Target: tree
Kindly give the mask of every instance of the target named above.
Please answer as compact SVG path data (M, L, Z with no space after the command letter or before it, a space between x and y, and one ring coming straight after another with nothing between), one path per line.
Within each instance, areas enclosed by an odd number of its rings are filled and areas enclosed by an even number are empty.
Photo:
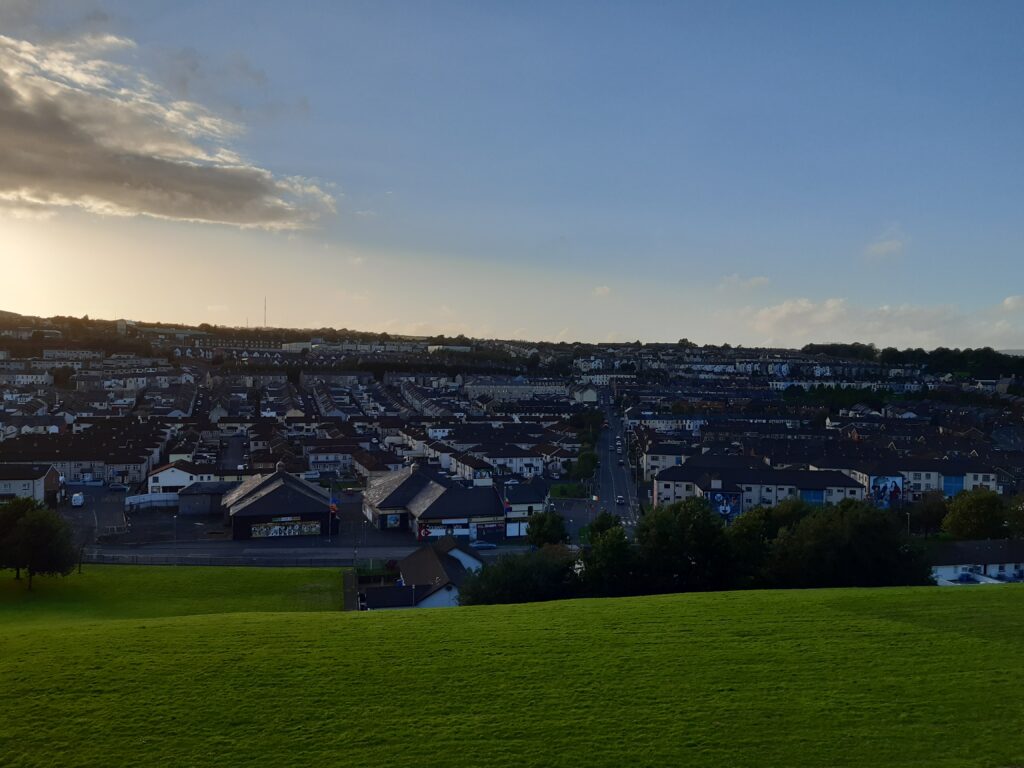
M773 543L782 531L789 530L814 511L813 507L801 499L793 498L784 500L773 507L759 506L750 509L738 516L726 530L735 564L734 581L737 586L749 588L768 585L771 580L768 567Z
M583 584L589 594L597 596L618 596L631 594L636 590L639 561L635 548L627 538L624 528L619 524L600 532L591 534L591 545L583 559L584 567L582 577Z
M27 498L16 498L0 505L0 569L15 569L15 578L20 580L20 572L23 565L21 556L17 549L15 537L16 528L20 520L29 512L42 508L40 504L33 499Z
M13 543L13 550L16 566L26 570L28 575L28 589L32 589L34 575L68 575L73 569L77 560L77 554L72 542L71 526L56 512L45 508L37 508L29 511L18 520L12 533Z
M948 508L944 494L940 491L930 491L923 494L919 501L910 506L909 510L914 528L926 535L930 533L939 531L948 512Z
M538 548L548 545L566 544L569 539L564 520L557 512L549 511L536 513L530 517L527 530L527 539L530 544Z
M642 517L636 528L636 535L649 592L701 591L725 588L729 583L731 576L731 553L721 517L713 512L706 500L692 498L666 506L657 507Z
M1011 499L1007 506L1006 512L1007 530L1008 535L1012 538L1024 538L1024 493Z
M1006 536L1006 510L1003 498L993 491L982 488L957 494L948 505L949 510L942 522L942 529L955 538L971 540L978 539L1003 538Z
M596 453L592 451L581 451L577 460L572 466L570 474L573 480L585 480L592 477L597 467L598 458Z
M591 536L596 536L617 527L621 526L622 522L620 517L606 510L602 510L595 518L589 527Z
M54 386L58 389L71 389L71 378L75 372L73 368L66 366L52 368L50 372L54 380Z
M539 550L519 555L505 555L496 562L487 564L477 571L467 575L460 589L460 605L500 604L545 601L573 597L577 592L577 583L574 569L575 557L562 546L548 546Z
M802 518L792 529L783 529L773 544L769 566L769 577L775 587L829 587L915 585L931 583L930 570L919 549L911 545L898 517L867 502L846 499L833 507L823 507Z

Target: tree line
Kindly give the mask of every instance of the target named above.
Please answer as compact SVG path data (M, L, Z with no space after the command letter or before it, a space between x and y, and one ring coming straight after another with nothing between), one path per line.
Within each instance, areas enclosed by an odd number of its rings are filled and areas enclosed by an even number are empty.
M569 549L564 523L554 511L532 516L527 539L538 548L525 554L505 556L468 577L460 591L462 604L512 603L583 597L616 596L736 589L924 585L933 583L923 548L909 538L901 515L863 501L845 500L832 507L815 507L795 498L771 507L754 507L727 525L704 499L693 498L652 509L638 522L631 542L620 519L604 511L589 528L588 544L579 554Z
M901 350L894 347L879 349L873 344L853 343L836 343L807 344L800 351L809 354L821 354L833 357L879 363L883 365L919 365L934 373L962 374L976 378L994 378L1002 376L1024 375L1024 357L1004 354L989 347L964 349L939 347L929 351L919 348L908 348Z

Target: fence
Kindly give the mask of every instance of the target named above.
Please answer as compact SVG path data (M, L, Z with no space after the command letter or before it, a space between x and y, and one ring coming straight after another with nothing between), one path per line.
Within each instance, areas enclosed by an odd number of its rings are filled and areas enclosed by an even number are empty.
M256 556L175 555L89 552L83 552L82 562L92 564L135 565L234 566L287 567L352 567L354 562L351 557L329 556L294 557ZM366 564L367 559L358 559L361 567Z
M177 493L149 493L126 497L124 501L125 508L129 510L134 510L158 507L177 507L179 502Z

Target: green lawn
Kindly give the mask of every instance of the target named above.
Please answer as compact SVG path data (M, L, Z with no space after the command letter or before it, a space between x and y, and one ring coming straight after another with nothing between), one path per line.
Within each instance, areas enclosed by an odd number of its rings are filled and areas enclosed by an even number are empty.
M65 580L40 579L32 597L0 580L0 766L250 766L491 766L1001 766L1024 765L1024 588L1018 586L704 594L498 607L346 614L321 610L341 601L338 570L91 567Z

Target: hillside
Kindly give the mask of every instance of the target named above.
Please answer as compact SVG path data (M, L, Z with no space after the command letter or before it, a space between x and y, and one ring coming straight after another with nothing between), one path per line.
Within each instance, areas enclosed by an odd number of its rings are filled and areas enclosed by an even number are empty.
M1003 766L1024 763L1024 609L1024 587L900 589L729 593L367 614L324 611L340 601L340 575L331 570L92 567L65 580L42 579L32 596L0 573L0 766L96 765L608 766Z

